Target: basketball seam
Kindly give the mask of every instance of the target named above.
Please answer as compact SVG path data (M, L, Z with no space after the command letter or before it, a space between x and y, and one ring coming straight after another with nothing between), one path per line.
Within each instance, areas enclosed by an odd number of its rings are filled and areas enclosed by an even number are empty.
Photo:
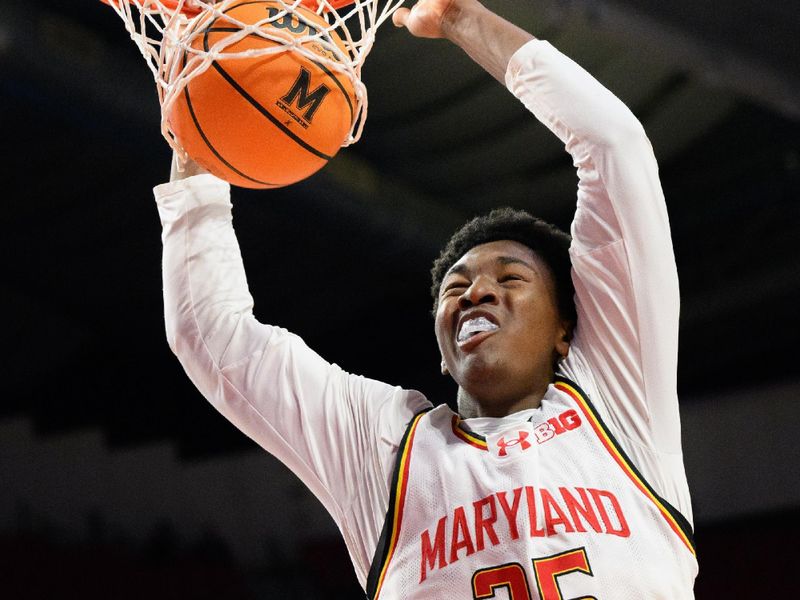
M354 116L354 112L353 107L348 94L339 80L325 65L316 61L312 59L308 59L323 70L335 83L342 93L348 105L349 110L350 114L350 122L352 126Z

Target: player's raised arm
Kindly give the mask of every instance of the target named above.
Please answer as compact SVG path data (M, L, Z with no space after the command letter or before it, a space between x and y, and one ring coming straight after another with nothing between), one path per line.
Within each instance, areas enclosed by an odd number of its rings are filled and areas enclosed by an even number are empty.
M577 296L578 324L571 355L576 370L590 362L594 377L609 402L627 403L610 418L630 436L664 452L679 452L680 444L676 396L678 288L667 215L652 149L642 127L628 108L586 71L544 41L540 41L490 11L475 0L423 0L410 9L397 10L394 22L420 37L448 38L512 91L538 119L565 143L579 174L578 205L572 227L573 243L571 251ZM535 198L529 199L535 211Z
M318 497L342 529L346 531L358 575L364 580L379 532L387 485L393 466L393 441L399 441L412 414L427 404L421 395L348 373L321 358L297 336L279 327L260 323L254 318L252 300L233 225L228 185L189 162L182 170L173 169L173 181L155 189L162 226L165 318L168 341L191 380L212 405L251 438L287 465Z

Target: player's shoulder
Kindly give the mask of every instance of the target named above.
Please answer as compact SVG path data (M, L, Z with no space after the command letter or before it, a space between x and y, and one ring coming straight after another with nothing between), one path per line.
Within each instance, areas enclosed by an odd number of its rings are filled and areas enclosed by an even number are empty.
M440 405L433 407L426 416L431 427L438 428L450 428L452 423L453 419L458 419L458 415L446 404L440 404Z
M398 446L408 427L417 415L430 411L433 406L424 394L418 391L397 386L389 386L384 383L383 398L374 408L378 431L381 438L392 446Z
M411 429L430 431L438 431L443 432L451 428L454 421L458 419L458 415L445 404L434 406L428 400L426 405L420 405L418 410L407 420L405 427L406 438Z

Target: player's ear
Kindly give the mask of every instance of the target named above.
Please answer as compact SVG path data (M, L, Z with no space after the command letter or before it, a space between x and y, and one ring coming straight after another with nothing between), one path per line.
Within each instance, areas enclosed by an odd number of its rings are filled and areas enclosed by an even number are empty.
M568 354L571 341L573 336L574 328L574 323L569 320L562 320L560 324L560 328L558 332L558 337L555 344L555 352L562 358L566 358Z
M441 364L441 371L442 375L448 375L449 373L445 362L444 359L442 359Z

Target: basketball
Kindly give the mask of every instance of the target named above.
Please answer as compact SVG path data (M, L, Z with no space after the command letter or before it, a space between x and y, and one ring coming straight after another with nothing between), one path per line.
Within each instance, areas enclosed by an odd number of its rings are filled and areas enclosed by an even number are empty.
M253 188L273 188L295 183L318 171L336 154L350 131L354 118L355 94L351 81L345 74L331 69L322 62L308 58L296 50L288 49L276 53L230 58L220 57L204 72L191 79L175 100L167 116L167 122L178 141L190 157L211 173L238 186ZM230 21L212 13L191 25L196 32L191 47L205 51L241 29L235 21L250 25L271 19L259 26L261 30L291 43L293 38L308 36L329 27L323 18L300 6L287 14L279 2L242 0L223 7L222 12ZM239 53L273 47L287 48L285 44L252 33L224 47L223 53ZM320 56L336 61L335 53L316 38L303 43L303 47ZM345 47L334 31L324 36L346 54ZM188 60L184 52L183 65Z

